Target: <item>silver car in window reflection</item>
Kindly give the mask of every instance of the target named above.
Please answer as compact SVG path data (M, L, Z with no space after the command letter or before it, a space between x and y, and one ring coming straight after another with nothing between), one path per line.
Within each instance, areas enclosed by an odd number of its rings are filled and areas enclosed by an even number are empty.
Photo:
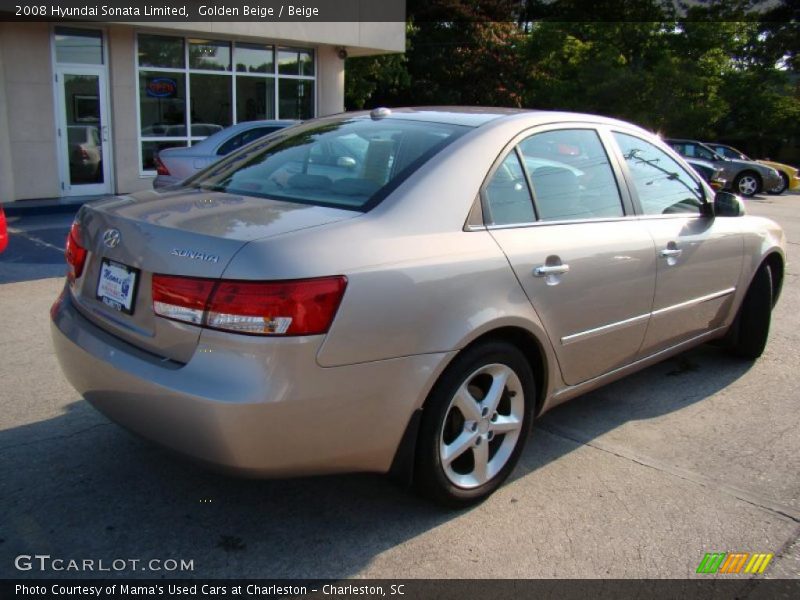
M242 122L224 129L219 127L211 134L194 131L199 127L193 124L192 135L209 135L204 140L193 143L190 147L165 148L157 153L154 160L157 175L153 181L153 188L162 188L177 184L243 146L251 142L299 122L291 120L262 120ZM182 133L169 131L160 135L185 135L185 126L182 126Z
M753 360L763 353L784 274L784 234L773 221L746 215L739 197L712 189L658 137L629 123L588 114L473 108L380 109L317 119L248 145L188 179L178 190L144 192L84 205L67 240L68 280L51 313L55 351L68 380L98 410L128 429L208 465L249 475L277 477L355 471L394 473L439 502L459 507L484 499L508 477L522 451L532 421L554 406L696 345L716 340L738 356Z

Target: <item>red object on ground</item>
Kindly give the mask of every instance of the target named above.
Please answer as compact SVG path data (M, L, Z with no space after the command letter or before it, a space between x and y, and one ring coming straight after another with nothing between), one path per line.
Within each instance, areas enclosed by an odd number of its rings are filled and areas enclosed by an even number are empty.
M1 205L0 208L0 252L3 252L6 248L8 244L8 237L6 221L4 212Z

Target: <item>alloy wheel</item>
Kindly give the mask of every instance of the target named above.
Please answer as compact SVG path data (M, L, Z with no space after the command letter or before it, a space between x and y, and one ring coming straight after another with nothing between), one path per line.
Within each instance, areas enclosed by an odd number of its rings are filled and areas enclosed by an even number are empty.
M519 377L510 367L502 364L489 364L478 369L468 376L457 390L450 402L440 434L439 451L442 467L449 481L460 488L469 489L479 487L497 475L510 459L522 430L525 406L523 389Z
M742 194L746 196L752 196L757 192L758 188L758 181L754 176L750 175L743 175L740 179L738 183L738 191Z

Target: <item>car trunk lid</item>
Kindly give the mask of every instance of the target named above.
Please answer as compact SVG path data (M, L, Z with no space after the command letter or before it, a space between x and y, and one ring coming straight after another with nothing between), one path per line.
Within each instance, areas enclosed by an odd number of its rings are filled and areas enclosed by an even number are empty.
M248 242L302 229L319 226L357 216L357 212L224 193L185 189L166 193L148 192L112 198L85 205L78 216L83 246L89 251L82 275L71 286L73 298L82 314L107 331L142 349L167 359L186 363L196 348L201 330L199 326L169 320L155 315L152 308L152 276L158 274L219 279L236 253ZM98 294L106 295L108 289L100 286L101 276L105 279L121 276L128 284L129 308L101 298Z

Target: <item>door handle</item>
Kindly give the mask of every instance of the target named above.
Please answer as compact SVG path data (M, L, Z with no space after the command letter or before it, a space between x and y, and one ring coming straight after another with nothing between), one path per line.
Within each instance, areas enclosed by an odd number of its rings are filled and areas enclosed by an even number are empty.
M539 277L545 277L549 275L554 275L563 274L569 272L570 268L568 264L561 264L559 265L543 265L539 266L534 269L534 276Z
M666 258L679 257L682 253L682 249L674 248L668 248L660 251L660 256Z

